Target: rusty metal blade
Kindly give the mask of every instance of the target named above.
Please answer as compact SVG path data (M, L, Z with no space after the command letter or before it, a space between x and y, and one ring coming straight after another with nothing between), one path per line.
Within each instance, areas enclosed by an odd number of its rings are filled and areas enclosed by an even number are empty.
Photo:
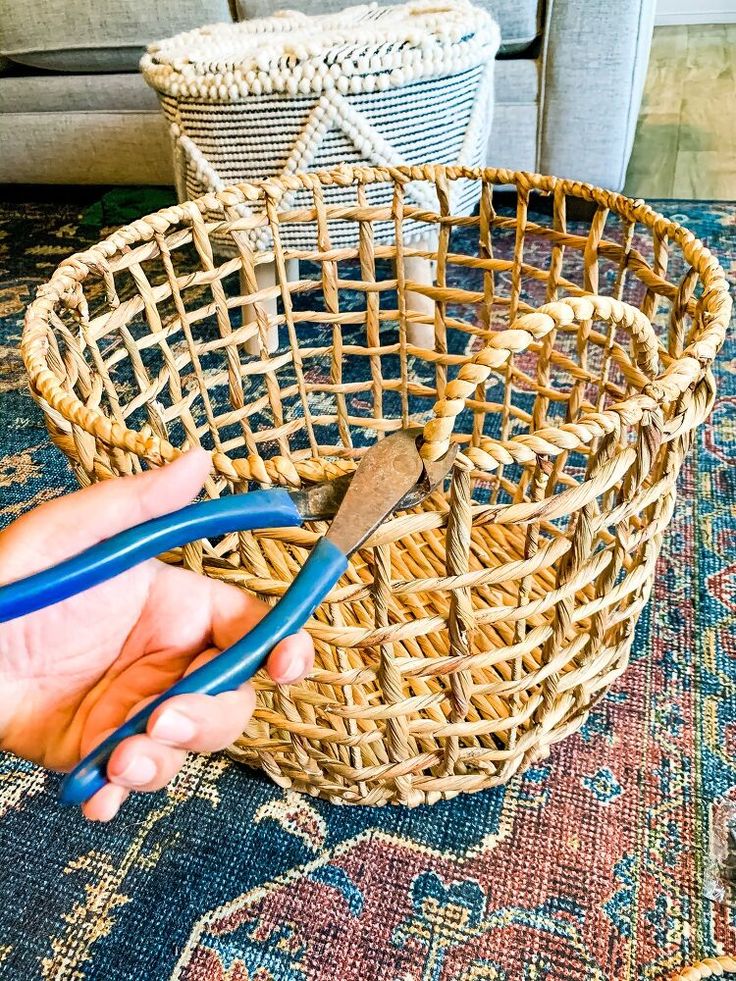
M417 428L397 431L368 449L355 472L299 490L289 492L304 520L324 520L336 517L328 536L347 554L360 546L384 520L394 512L416 506L440 484L448 473L457 454L457 447L453 445L445 456L427 466L422 461L417 448L421 430Z

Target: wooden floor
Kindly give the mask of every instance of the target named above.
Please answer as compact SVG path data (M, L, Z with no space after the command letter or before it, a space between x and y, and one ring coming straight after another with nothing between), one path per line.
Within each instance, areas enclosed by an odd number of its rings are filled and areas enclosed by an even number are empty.
M736 24L656 27L646 85L625 190L630 196L700 199L736 199Z

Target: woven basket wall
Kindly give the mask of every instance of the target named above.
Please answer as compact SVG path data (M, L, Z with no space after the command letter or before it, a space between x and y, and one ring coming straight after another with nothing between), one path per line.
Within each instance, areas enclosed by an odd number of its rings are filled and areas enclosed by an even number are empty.
M352 469L370 441L406 424L425 425L424 453L436 456L454 439L461 451L448 486L413 512L396 515L351 560L350 569L309 624L317 647L317 665L310 680L281 689L259 674L256 716L232 753L283 785L351 803L421 803L502 783L580 725L589 707L625 669L638 616L648 599L661 542L674 507L676 474L714 397L710 365L722 342L731 307L722 272L713 256L689 232L640 203L593 187L537 175L427 167L408 170L349 169L237 187L144 218L60 266L28 311L22 349L34 395L44 410L52 439L67 454L82 484L163 464L187 445L202 444L213 452L208 495L324 479ZM324 525L197 542L164 559L237 584L272 602L286 589ZM238 231L237 207L244 203L261 207L273 239L279 286L279 351L248 356L246 338L269 331L262 303L273 291L256 291L251 251ZM438 231L436 286L404 282L402 226L411 219ZM433 351L408 344L407 288L431 294L435 306ZM449 210L449 186L458 178L473 182L478 215L456 216ZM309 251L284 248L283 231L291 225L313 225L318 246ZM425 182L440 203L436 213L418 209L403 193L409 181ZM358 226L357 245L334 249L330 232L339 222ZM566 196L593 203L590 222L567 221ZM239 255L219 262L213 258L212 237L229 233ZM367 201L367 187L379 183L391 188L390 212ZM517 186L517 206L497 211L494 185ZM389 217L396 229L395 243L376 245L372 225ZM309 206L280 213L283 194L298 189L309 195ZM350 205L327 205L324 190L338 184L350 197ZM288 282L285 263L300 259L300 280ZM255 305L257 320L242 326L242 305Z

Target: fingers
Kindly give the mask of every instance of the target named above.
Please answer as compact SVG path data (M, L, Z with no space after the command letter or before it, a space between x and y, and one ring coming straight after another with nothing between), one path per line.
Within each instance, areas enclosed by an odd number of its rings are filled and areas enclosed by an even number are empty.
M0 550L5 554L16 553L22 564L22 574L29 574L138 523L174 510L190 502L201 488L211 468L211 456L201 448L184 454L170 465L131 477L104 481L46 503L21 517L0 535ZM36 562L36 569L28 567Z
M249 683L239 689L214 696L199 694L180 695L169 699L151 715L146 734L131 737L119 745L113 753L108 764L107 773L110 782L83 806L83 812L89 820L108 821L113 818L131 791L156 791L166 786L182 766L188 751L208 753L224 749L239 737L252 715L255 707L255 691ZM277 645L269 658L268 670L274 680L280 683L290 683L311 670L313 651L311 639L304 630ZM193 661L187 674L218 655L218 650L208 650ZM134 705L129 714L136 714L151 698Z
M108 780L117 786L136 791L153 791L162 789L174 776L182 766L186 758L186 750L163 745L145 734L129 737L114 750L107 765Z
M281 684L291 684L301 680L312 671L314 663L314 649L311 637L305 630L301 630L296 634L289 636L276 646L269 656L266 667L269 674L274 681Z
M128 738L115 749L108 762L107 775L110 782L83 806L83 812L89 820L108 821L114 817L131 790L148 792L161 789L168 784L182 766L189 751L208 753L223 749L240 735L251 716L255 705L255 693L251 685L247 685L238 690L213 696L195 694L178 696L169 700L152 715L147 733Z
M214 752L226 747L239 737L252 714L255 706L255 693L251 685L247 685L238 690L214 696L195 694L178 696L169 700L154 713L148 727L148 732L152 739L166 746L180 748L205 753Z
M146 734L128 738L112 753L107 770L110 785L99 792L84 806L84 813L93 820L111 820L130 790L151 791L161 789L172 779L184 762L188 751L212 752L226 747L240 735L252 714L256 696L250 685L243 685L239 690L214 696L195 694L173 697L152 714ZM150 623L146 623L146 649L180 653L210 644L214 644L189 663L186 674L196 669L246 634L268 611L268 606L229 585L163 566L156 570L148 595L151 607ZM288 684L300 680L313 669L314 653L311 638L304 630L279 643L268 657L267 670L276 683ZM134 714L145 702L140 702L130 710ZM177 623L186 625L178 634L175 630ZM189 613L181 617L182 608Z
M88 820L103 822L111 821L118 812L120 808L129 795L130 791L123 787L108 783L82 806L82 812Z
M267 605L230 584L204 577L183 569L156 563L153 567L154 577L148 592L148 601L138 628L147 649L174 651L191 656L196 651L215 647L220 651L229 647L244 636L269 611ZM280 683L292 683L312 671L314 655L311 638L304 631L286 639L273 650L268 662L268 670L274 680ZM198 657L190 669L203 663L214 655L207 653Z
M266 605L232 586L216 580L207 580L210 591L212 634L213 644L222 651L245 635L269 610ZM273 680L284 684L297 682L312 671L314 660L314 649L310 635L303 630L287 638L275 647L268 658L267 669Z

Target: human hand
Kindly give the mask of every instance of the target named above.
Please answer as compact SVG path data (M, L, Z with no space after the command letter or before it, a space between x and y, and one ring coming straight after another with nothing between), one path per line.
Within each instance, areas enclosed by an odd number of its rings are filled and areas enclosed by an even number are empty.
M267 611L267 606L233 586L152 560L85 592L46 609L0 625L0 748L50 768L66 771L153 698L243 636ZM0 584L31 575L131 526L182 507L195 498L207 475L211 463L208 453L195 449L164 468L133 477L103 482L45 504L18 519L0 534ZM152 714L146 733L128 738L115 749L108 764L108 783L82 807L87 818L103 821L113 818L131 790L150 791L164 787L181 767L188 751L209 752L224 748L240 734L255 708L255 692L250 683L235 691L213 696L194 694L173 697ZM282 641L270 655L266 668L275 682L292 683L304 677L313 667L313 647L308 634L302 631Z

